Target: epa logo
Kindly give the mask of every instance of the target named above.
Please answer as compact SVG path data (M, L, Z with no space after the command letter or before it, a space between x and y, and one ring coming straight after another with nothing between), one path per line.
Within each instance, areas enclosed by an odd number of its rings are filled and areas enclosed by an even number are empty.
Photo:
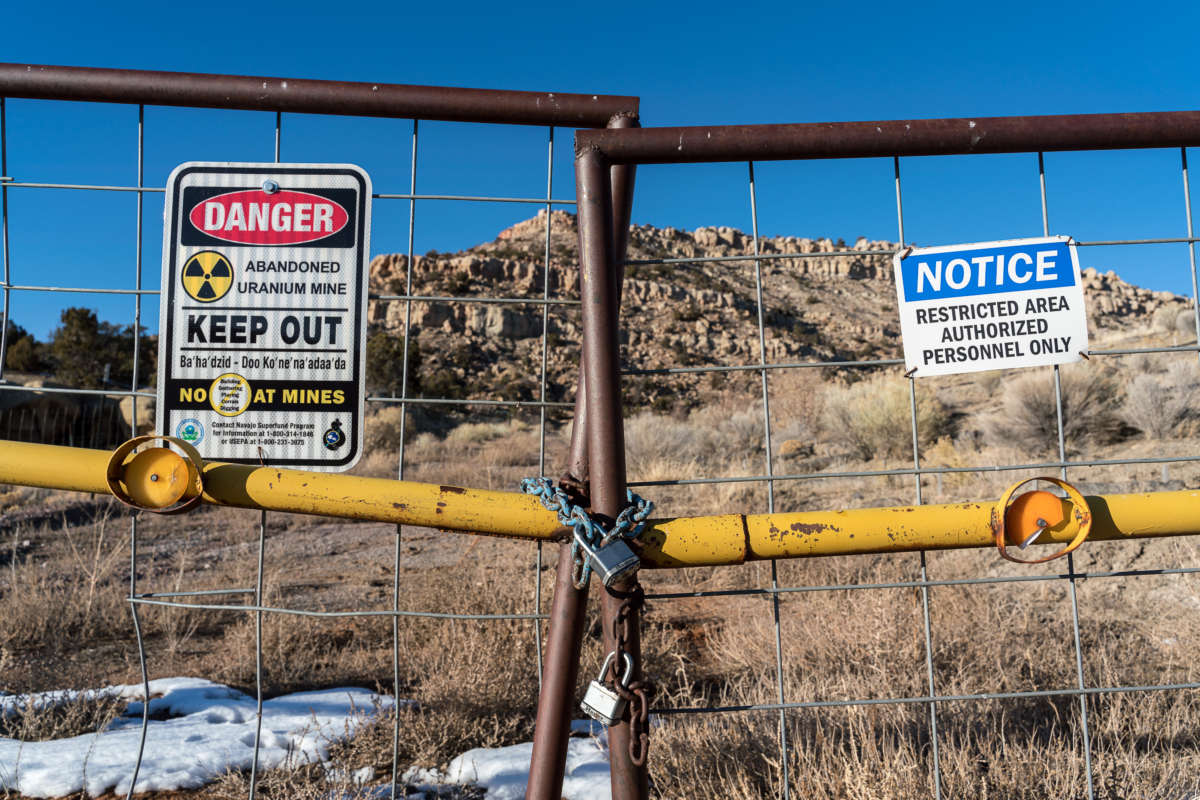
M194 446L199 444L202 440L204 436L204 427L197 419L189 418L181 421L176 429L176 436L180 439Z

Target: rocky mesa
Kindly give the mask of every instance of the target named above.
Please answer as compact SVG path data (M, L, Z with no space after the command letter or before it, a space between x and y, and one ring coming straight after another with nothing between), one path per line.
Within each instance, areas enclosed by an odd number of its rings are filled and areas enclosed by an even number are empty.
M691 231L634 224L630 230L622 309L622 360L628 370L630 399L664 408L698 403L707 389L721 386L723 375L673 375L670 382L638 371L705 365L752 365L759 361L757 281L761 277L766 361L773 362L891 358L900 355L899 328L891 260L897 244L860 238L851 245L839 240L785 236L758 238L760 271L756 274L753 237L731 227L704 227ZM411 395L518 400L539 400L545 330L547 400L572 401L581 334L578 307L578 267L575 216L562 211L544 212L500 232L496 239L457 253L431 252L413 259L397 254L375 256L370 269L372 331L395 337L410 328ZM1130 285L1113 273L1083 269L1092 345L1154 327L1171 331L1190 304L1185 297ZM397 297L469 297L467 302L437 299L406 302ZM399 392L399 385L372 386L374 392ZM534 302L493 302L496 298Z

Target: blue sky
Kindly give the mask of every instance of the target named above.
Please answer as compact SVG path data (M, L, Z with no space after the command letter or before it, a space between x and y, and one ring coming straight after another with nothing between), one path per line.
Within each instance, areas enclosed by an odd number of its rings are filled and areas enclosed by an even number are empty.
M569 4L268 4L43 4L5 12L3 61L552 91L639 95L644 125L717 124L1195 109L1199 71L1193 48L1200 12L1190 3L1124 4L1042 4L1010 9L944 4L604 4L597 13ZM133 286L135 199L129 194L13 188L8 191L13 280L22 285ZM1051 231L1086 240L1183 236L1186 232L1179 150L1046 155ZM1042 234L1035 155L903 159L901 163L908 240L930 245ZM765 234L896 239L896 212L890 159L762 164L756 168L760 230ZM8 174L19 181L133 184L136 176L136 107L12 100L7 103ZM548 141L546 129L422 123L416 182L421 193L545 196ZM273 114L152 108L146 110L146 185L162 185L171 168L185 160L271 160ZM745 164L645 167L639 171L634 221L692 229L705 224L751 227ZM411 122L286 115L283 124L284 161L346 161L367 167L378 191L408 191ZM454 250L491 238L503 227L534 213L536 206L430 202L417 205L416 249ZM1081 261L1153 288L1191 293L1188 251L1182 244L1083 249ZM45 337L65 304L89 305L114 322L131 318L131 299L21 292L14 298L13 319ZM406 248L408 203L377 201L372 252L402 251ZM143 288L156 288L161 248L161 195L146 195ZM558 130L555 139L553 196L573 199L571 130ZM156 302L150 298L145 321L156 326Z

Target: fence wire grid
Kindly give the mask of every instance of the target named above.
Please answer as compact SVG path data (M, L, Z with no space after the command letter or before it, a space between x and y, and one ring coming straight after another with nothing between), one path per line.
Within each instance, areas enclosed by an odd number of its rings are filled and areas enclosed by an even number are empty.
M940 798L945 792L947 762L958 774L981 775L992 767L976 763L963 767L961 739L947 738L947 724L964 704L1020 710L1017 702L1065 699L1076 722L1063 722L1082 761L1074 791L1090 799L1111 794L1111 787L1097 785L1096 775L1106 769L1095 760L1109 757L1108 742L1097 743L1096 719L1108 713L1101 701L1110 696L1175 693L1191 698L1200 684L1189 664L1177 665L1182 680L1154 682L1088 680L1100 668L1087 659L1100 631L1089 630L1087 610L1088 581L1145 582L1160 579L1188 580L1200 567L1172 565L1151 568L1105 564L1105 551L1119 546L1101 542L1083 551L1093 564L1081 569L1072 554L1058 568L996 569L989 552L833 558L818 566L813 562L775 563L717 570L670 571L645 577L654 614L646 640L671 628L654 624L674 607L703 624L707 614L721 615L716 603L767 603L767 609L750 605L737 624L749 626L752 641L765 644L773 671L768 697L754 694L701 703L676 702L682 695L668 691L653 711L668 724L675 719L740 719L742 715L771 715L778 750L772 791L784 799L805 794L807 788L794 772L793 756L819 746L820 730L805 724L815 715L819 723L847 709L918 708L921 725L904 729L916 748L928 793ZM372 303L402 307L404 344L400 390L368 397L371 408L401 407L395 476L414 471L404 452L415 409L470 411L505 409L537 415L537 472L555 474L563 465L548 455L551 426L574 405L557 399L548 375L553 313L571 313L578 304L569 289L553 290L551 279L553 210L573 207L572 199L554 199L556 138L562 148L563 126L546 126L545 196L519 197L482 194L436 194L419 180L417 165L422 123L414 118L402 157L411 167L408 186L380 186L375 201L407 206L406 269L397 290L372 294ZM762 468L702 474L698 467L660 466L651 478L631 467L629 485L659 503L659 514L675 516L691 501L687 492L715 491L723 513L774 512L784 502L819 507L827 486L844 487L846 504L861 504L876 495L858 488L878 485L886 498L903 491L906 500L919 504L959 493L965 500L998 497L998 483L1053 471L1090 491L1089 478L1112 481L1104 469L1131 476L1135 468L1152 466L1163 471L1200 461L1200 456L1145 453L1132 457L1075 456L1066 421L1062 372L1056 367L1046 379L1053 388L1057 458L1015 457L1008 463L935 464L922 443L920 412L922 398L937 393L940 379L907 379L909 454L903 463L786 468L779 450L781 421L771 410L783 391L771 382L807 372L844 376L862 372L903 376L902 360L885 358L848 358L774 361L768 357L768 317L772 310L772 282L802 259L890 258L895 250L838 248L805 253L765 253L761 247L754 161L746 161L745 199L751 226L749 251L741 255L628 259L624 267L657 266L682 271L694 265L713 264L723 268L749 270L754 296L755 358L745 363L714 364L625 363L624 376L668 381L691 375L749 376L751 410L757 414ZM129 431L134 436L141 430L139 399L153 402L154 394L138 383L143 297L158 295L157 289L143 287L154 271L143 269L144 196L164 190L144 183L145 103L129 121L129 157L136 162L128 184L87 184L43 180L8 161L8 116L15 111L0 97L0 222L2 227L4 320L19 317L21 294L32 292L127 296L133 300L133 379L126 388L32 387L0 382L4 394L66 395L89 399L130 398ZM140 610L163 606L181 614L202 609L251 616L254 621L255 685L259 724L248 794L253 799L260 776L258 758L264 683L263 621L265 616L327 618L392 618L392 683L399 695L402 656L398 647L400 626L411 617L469 623L514 620L528 625L538 661L529 668L541 678L543 599L541 580L544 553L538 544L529 565L534 582L527 613L461 614L402 608L403 529L395 530L389 609L326 610L273 606L266 601L267 535L272 522L263 511L254 532L252 586L215 587L195 592L148 592L138 586L145 562L136 515L129 522L129 595L143 685L149 692L148 656ZM413 310L418 306L523 305L540 311L540 358L534 364L537 377L534 398L423 397L412 391L408 349L413 339ZM530 297L455 292L418 294L414 275L419 208L441 202L516 204L546 211L542 291ZM127 222L137 244L126 287L58 286L43 280L28 283L14 279L21 263L9 248L10 207L19 205L22 190L55 192L132 193L136 198L136 216ZM1040 624L1058 627L1071 669L1052 687L1039 686L1037 670L1024 677L1030 688L997 690L1000 680L974 685L952 672L963 661L947 648L962 647L962 641L939 637L940 628L951 625L955 604L996 605L996 594L979 597L990 589L1019 597L1035 586L1061 586L1060 608L1046 610ZM894 669L885 679L899 691L872 696L857 691L852 676L832 670L812 677L807 697L789 691L789 680L811 665L789 657L789 647L822 626L828 633L868 611L898 606L910 602L912 627L902 639L880 640L873 651ZM83 437L117 412L96 403L96 421L71 419L53 422L44 414L35 422L19 416L0 416L0 433L15 431L13 438L105 447ZM1187 247L1193 318L1198 323L1196 258L1186 148L1177 148L1183 187L1182 208L1186 221L1177 237L1109 239L1077 242L1085 250L1135 245ZM1193 343L1092 349L1084 370L1129 358L1195 358L1200 349ZM1046 158L1036 149L1027 155L1031 204L1040 202L1041 234L1058 233L1051 226L1054 192L1048 192ZM891 157L892 183L875 189L895 198L897 246L907 246L901 173L911 157ZM271 146L276 162L287 156L287 111L263 112L274 116ZM400 720L393 733L392 798L403 790L397 752ZM841 617L820 617L832 607L813 602L823 594L839 598ZM0 370L7 359L8 324L0 333ZM865 653L832 651L848 667ZM628 393L627 415L644 411ZM870 607L857 599L869 595L886 598ZM143 706L143 747L149 718L149 704ZM127 794L134 794L141 755ZM231 603L209 602L218 595L233 598ZM586 678L592 666L586 660L581 674ZM868 787L887 794L888 784ZM1178 747L1195 750L1195 743L1182 742ZM733 662L739 654L727 651L724 657ZM652 758L664 757L658 744ZM953 484L966 475L972 482ZM1036 229L1013 235L1037 235Z
M406 145L397 148L397 162L408 167L408 185L374 184L376 233L388 225L382 207L398 203L405 211L406 241L401 282L371 293L368 319L384 325L390 305L402 308L399 330L403 343L399 380L368 396L367 436L380 409L399 408L398 430L385 440L395 444L393 476L404 479L413 466L405 455L414 413L452 415L447 424L533 415L537 441L536 463L519 467L522 474L559 474L566 444L558 464L549 462L548 437L571 418L574 373L556 384L548 374L551 335L558 317L576 312L577 286L552 282L551 235L555 209L573 210L571 195L555 198L555 157L569 157L572 125L539 124L528 111L505 111L503 92L438 90L450 97L457 91L483 98L478 107L431 118L470 123L476 117L479 136L503 123L523 124L544 131L543 196L506 196L489 193L437 193L437 182L421 180L430 159L418 159L426 117L375 109L366 114L394 118L372 122L376 135L394 141L396 124L409 126ZM138 379L143 340L143 299L157 297L159 253L143 253L143 235L160 224L144 212L144 195L164 193L163 187L145 184L146 103L128 104L128 151L105 155L129 163L129 183L96 184L43 180L33 166L9 161L10 117L60 99L0 99L0 224L3 236L3 313L5 321L21 317L21 295L36 292L62 293L65 298L123 295L132 299L133 378L125 387L106 380L104 389L33 385L1 379L0 397L33 396L29 404L15 398L0 414L0 436L43 443L108 448L149 428L145 415L156 395ZM148 649L142 610L162 606L180 615L202 611L247 615L254 621L254 690L258 716L247 796L254 798L260 784L265 661L263 639L264 615L288 619L392 619L391 675L376 678L384 687L389 680L398 697L402 689L400 631L406 621L424 619L451 625L517 622L527 627L536 659L527 665L530 686L541 686L544 613L542 574L545 568L542 543L512 545L530 551L527 568L532 589L524 613L457 613L404 607L405 526L395 526L389 607L334 610L272 605L267 600L268 532L278 535L279 551L286 551L287 518L260 512L251 553L253 585L216 586L195 591L144 591L138 578L149 570L143 539L144 521L136 514L129 519L128 596L143 690L150 697ZM498 296L496 286L456 287L435 294L419 293L413 270L421 255L414 250L423 209L439 203L457 208L482 205L539 210L546 220L540 285L525 296ZM136 243L124 286L55 286L53 274L41 274L37 282L24 281L20 254L10 247L10 219L21 204L21 192L42 190L70 194L135 194L137 211L127 222ZM540 355L531 365L516 361L510 369L531 371L532 386L508 396L474 396L442 381L430 391L416 390L417 375L411 375L414 308L481 306L524 307L536 312ZM636 98L588 96L590 124L602 124L611 114L636 112ZM288 156L287 112L261 111L274 118L269 146L277 164ZM408 796L399 755L400 714L396 713L392 736L391 797ZM135 795L146 750L151 704L143 703L141 741L126 797ZM453 140L438 144L436 128L432 139L441 158L462 156ZM9 324L0 332L0 380L8 351ZM495 488L517 490L501 469ZM123 398L131 402L125 416L117 405ZM205 101L197 107L220 108L220 101ZM188 105L186 91L170 104ZM329 108L300 109L328 115ZM447 596L444 607L454 607L456 598ZM471 486L486 478L474 473ZM90 99L128 102L99 96Z
M1187 667L1169 670L1166 681L1096 681L1099 672L1119 677L1122 672L1088 660L1089 639L1093 650L1104 631L1100 624L1087 627L1084 581L1116 580L1124 584L1175 579L1190 582L1181 589L1184 597L1194 597L1196 566L1168 564L1153 568L1123 568L1104 542L1083 549L1090 566L1080 569L1076 554L1042 567L1000 567L994 550L840 557L841 564L825 566L808 561L745 565L741 585L721 586L712 572L702 579L672 572L643 578L648 584L647 599L677 625L680 616L700 624L723 613L752 629L774 655L753 663L774 673L758 692L732 702L684 703L660 700L652 710L662 719L713 719L713 715L770 714L776 719L776 752L771 758L775 795L784 798L815 795L810 777L793 774L796 752L823 747L847 754L847 762L860 766L869 755L855 754L853 745L838 739L839 714L855 708L870 714L881 708L922 709L925 724L903 728L913 745L931 797L975 795L988 772L1009 769L1005 764L986 763L960 722L947 733L945 715L964 717L964 704L1009 711L1015 719L1030 712L1019 703L1061 700L1072 703L1074 720L1062 719L1034 732L1033 739L1066 732L1083 763L1061 792L1089 798L1130 795L1115 787L1111 763L1096 764L1097 755L1114 761L1109 731L1096 733L1096 720L1113 716L1102 699L1116 694L1191 693L1200 686L1200 674ZM767 317L790 301L772 297L771 288L801 275L797 266L807 259L888 259L912 243L911 232L906 230L903 179L904 168L924 156L890 157L891 185L859 186L863 193L894 193L896 248L872 249L871 245L816 247L813 252L767 253L762 248L756 175L766 162L745 161L743 190L750 228L743 254L626 259L625 272L651 266L671 270L682 276L690 270L741 271L751 289L755 339L742 363L694 363L706 355L676 363L651 363L627 350L622 370L627 379L652 378L669 387L670 381L693 376L743 377L736 399L724 408L726 414L758 413L759 433L745 437L759 462L722 470L722 459L699 469L635 459L638 446L651 441L637 415L656 416L649 402L626 408L630 487L652 499L663 493L688 508L670 507L669 515L696 513L753 513L846 508L974 500L991 501L1000 496L1000 487L1027 477L1056 474L1089 491L1124 491L1140 465L1161 469L1160 484L1170 485L1169 470L1200 461L1194 451L1178 455L1143 449L1136 457L1098 457L1093 446L1071 441L1064 421L1080 411L1064 407L1063 371L1056 365L1044 378L1053 394L1053 420L1057 458L1037 458L1018 442L1002 461L990 462L986 453L968 451L957 464L931 460L921 429L922 401L973 382L985 382L997 396L1024 372L1016 370L923 380L906 372L901 358L769 359ZM803 469L805 458L781 459L778 429L789 421L772 412L772 404L794 400L796 392L812 391L812 383L771 385L785 377L811 372L853 382L874 374L906 383L907 429L907 457L871 459L863 468L852 468L854 458ZM1067 646L1069 670L1047 687L1037 674L1003 683L1028 683L1028 689L1001 690L1005 669L1021 672L1019 653L999 653L992 681L964 681L964 657L953 650L967 648L960 628L939 637L939 626L954 618L956 605L979 609L979 604L1019 606L1024 595L1033 606L1046 600L1029 592L1033 585L1061 585L1064 609L1032 608L1004 617L1014 624L1054 627L1058 634L1035 640L1044 646L1057 640ZM1098 250L1135 245L1187 248L1186 269L1192 288L1188 303L1193 332L1188 342L1119 347L1095 346L1096 330L1091 331L1093 346L1077 369L1096 371L1122 359L1197 359L1194 326L1200 319L1196 298L1197 273L1187 147L1165 150L1177 154L1177 174L1180 179L1178 237L1120 238L1079 242L1082 268ZM1030 204L1040 204L1040 229L1011 231L1010 238L1071 233L1052 226L1054 180L1043 152L1034 151L1022 156ZM836 628L856 625L855 616L890 604L908 607L904 592L918 592L909 639L877 634L872 628L889 626L896 618L859 622L866 627L858 636L837 636ZM824 788L830 796L900 795L899 785L879 781L878 769L859 781L835 775ZM670 171L669 186L691 162L687 154L657 154L640 161L633 146L610 162L625 164L664 163L655 169ZM863 646L864 651L792 647L796 636L808 633ZM1194 776L1180 774L1170 790L1160 785L1164 797L1193 796L1198 787ZM895 671L874 682L862 679L854 665L860 660ZM981 639L1002 638L1001 648L1015 641L981 621L973 634ZM1193 610L1176 623L1181 636L1195 623ZM740 598L765 599L767 608L730 604ZM670 133L700 131L695 137L678 136L679 142L703 140L703 129L671 129ZM1197 743L1185 739L1171 746L1194 755ZM944 772L948 761L956 772L952 790L947 788ZM1195 560L1194 548L1164 556ZM1135 717L1145 712L1135 703L1124 707L1124 713ZM1157 609L1135 606L1126 611L1154 616ZM873 756L886 759L889 747L878 743ZM990 590L987 599L964 603L966 597ZM809 697L787 689L798 684L810 687ZM1132 663L1139 659L1139 651L1130 647L1123 653ZM1049 713L1055 717L1071 710L1052 704ZM880 291L887 300L892 290L890 278ZM812 603L821 593L841 599ZM871 750L867 735L857 741L864 751ZM732 158L697 158L736 165ZM788 496L789 506L780 509L780 490ZM620 142L620 131L598 147ZM1012 744L1012 758L1020 760L1020 744ZM864 686L883 690L876 696L862 691ZM906 499L900 481L912 481ZM984 158L965 154L946 156L953 159ZM820 668L817 677L796 677ZM867 594L891 598L869 602ZM729 452L724 460L735 463L737 454ZM822 740L821 723L831 721ZM953 479L959 488L942 489ZM885 303L883 316L895 316ZM668 610L681 602L686 610ZM810 619L832 611L834 616ZM941 239L920 244L943 244Z

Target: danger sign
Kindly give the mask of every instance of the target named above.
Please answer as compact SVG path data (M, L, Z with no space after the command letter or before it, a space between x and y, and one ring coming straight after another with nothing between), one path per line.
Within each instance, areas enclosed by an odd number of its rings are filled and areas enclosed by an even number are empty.
M918 377L1008 368L1058 364L1081 360L1088 347L1085 305L1075 244L1066 236L911 249L893 256L906 368Z
M176 167L168 182L165 214L158 381L159 433L190 441L206 459L334 471L350 469L361 455L364 408L366 274L370 221L371 183L364 171L352 165L226 164L192 162Z

